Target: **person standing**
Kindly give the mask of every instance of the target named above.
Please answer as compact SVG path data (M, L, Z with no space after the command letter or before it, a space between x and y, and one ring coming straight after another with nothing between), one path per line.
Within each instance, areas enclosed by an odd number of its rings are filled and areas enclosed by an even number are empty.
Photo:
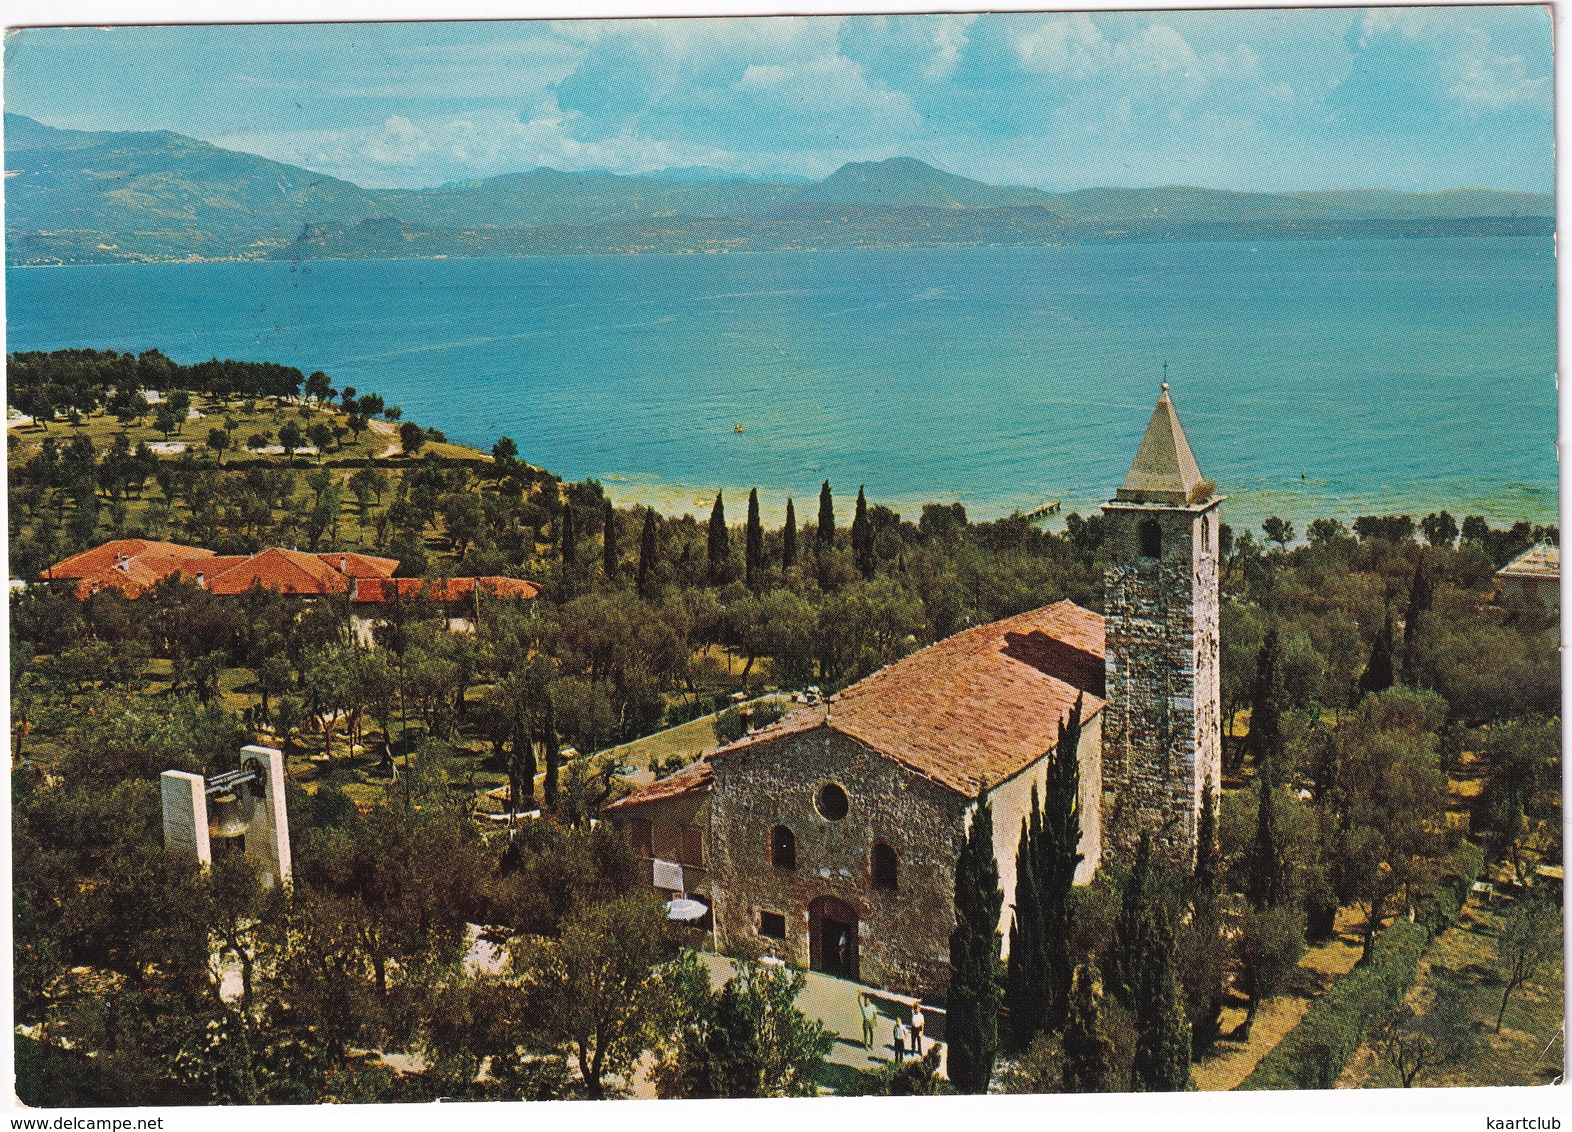
M898 1063L904 1061L907 1051L908 1028L898 1016L894 1022L892 1036L892 1043L894 1051L894 1060Z
M920 1058L924 1052L922 1046L925 1020L920 1002L915 1002L913 1006L910 1029L910 1036L911 1050L914 1057Z
M859 1009L861 1017L864 1043L866 1048L871 1051L874 1046L876 1021L878 1016L878 1010L870 996L864 993L859 995Z

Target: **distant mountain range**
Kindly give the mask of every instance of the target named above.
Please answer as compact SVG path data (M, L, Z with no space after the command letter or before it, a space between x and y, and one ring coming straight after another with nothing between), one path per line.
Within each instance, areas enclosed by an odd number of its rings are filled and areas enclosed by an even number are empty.
M1088 189L1065 193L985 184L906 158L847 164L822 181L748 180L703 167L637 176L541 169L419 190L378 190L169 132L87 132L55 129L16 114L5 116L6 251L10 265L285 258L335 258L782 250L828 248L1062 243L1139 239L1245 239L1536 234L1553 232L1554 200L1550 195L1466 189L1420 194L1370 190L1263 194L1188 187Z

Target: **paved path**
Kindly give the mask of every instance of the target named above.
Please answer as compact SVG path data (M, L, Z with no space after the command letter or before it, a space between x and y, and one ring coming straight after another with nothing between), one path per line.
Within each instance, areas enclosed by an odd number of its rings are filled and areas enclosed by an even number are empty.
M796 1003L806 1016L820 1021L836 1035L836 1041L826 1059L833 1064L859 1070L876 1070L892 1064L894 1053L891 1041L894 1022L897 1017L909 1025L912 999L813 971L806 971L804 988ZM876 1025L874 1049L870 1050L863 1046L859 996L865 993L872 996L881 1013ZM701 956L710 970L713 986L721 986L734 970L732 960L704 951ZM922 1049L926 1051L942 1044L925 1037Z

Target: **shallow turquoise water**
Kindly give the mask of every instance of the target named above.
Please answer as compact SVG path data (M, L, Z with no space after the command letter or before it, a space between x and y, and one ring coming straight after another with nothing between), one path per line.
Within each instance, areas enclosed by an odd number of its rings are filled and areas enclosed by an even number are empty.
M865 482L869 496L911 513L924 500L961 500L980 518L1057 499L1082 510L1111 495L1132 455L1167 365L1174 398L1204 472L1229 494L1230 521L1435 509L1545 522L1556 519L1554 258L1550 239L1516 239L1127 244L1055 248L939 249L735 255L117 266L8 270L8 349L159 347L183 363L218 355L286 362L383 395L412 418L482 447L509 433L529 459L568 477L600 476L615 495L693 511L720 486L737 502L751 485L777 515L788 492L809 502L826 476L847 499Z

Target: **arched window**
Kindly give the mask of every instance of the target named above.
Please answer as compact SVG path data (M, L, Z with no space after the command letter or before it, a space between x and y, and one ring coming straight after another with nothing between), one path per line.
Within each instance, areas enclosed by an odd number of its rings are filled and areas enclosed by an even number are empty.
M1150 558L1160 558L1162 549L1162 534L1160 524L1154 519L1149 519L1142 522L1138 529L1141 555Z
M771 839L771 861L774 866L781 869L794 870L797 865L796 837L788 827L778 825L773 829Z
M1203 516L1201 522L1201 543L1203 551L1209 551L1212 549L1211 540L1211 532L1209 516Z
M872 879L875 887L892 891L898 889L898 858L894 850L884 842L875 842L872 852Z

